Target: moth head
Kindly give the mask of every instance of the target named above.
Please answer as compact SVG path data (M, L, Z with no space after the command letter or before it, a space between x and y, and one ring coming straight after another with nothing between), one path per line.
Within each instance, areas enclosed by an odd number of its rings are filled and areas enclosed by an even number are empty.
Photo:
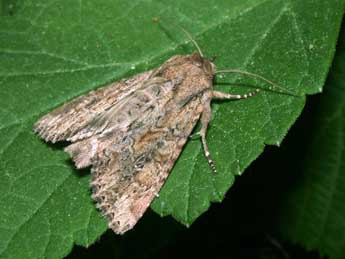
M194 52L191 56L192 61L193 59L193 63L202 68L204 72L212 77L213 77L214 73L215 75L216 68L215 64L208 59L202 56L201 55L199 52Z
M178 24L177 25L174 21L170 21L170 23L171 23L182 31L193 44L198 52L193 53L191 56L193 63L197 65L198 66L202 67L203 71L207 74L212 78L216 71L216 67L215 66L209 59L205 58L201 49L197 42L187 30ZM153 22L158 23L160 22L160 19L156 17L155 16L152 20Z
M283 87L282 87L260 75L246 71L237 69L233 69L217 70L215 64L208 58L204 57L203 53L201 49L196 41L188 31L181 26L177 24L172 21L169 22L174 25L182 31L193 44L197 51L193 53L193 54L189 56L192 60L195 65L202 68L205 74L206 74L212 79L218 74L229 73L233 73L242 74L253 78L262 80L270 85L270 90L274 89L278 90L278 92L287 94L293 96L301 96L294 93ZM157 23L161 20L158 18L152 18L153 22Z

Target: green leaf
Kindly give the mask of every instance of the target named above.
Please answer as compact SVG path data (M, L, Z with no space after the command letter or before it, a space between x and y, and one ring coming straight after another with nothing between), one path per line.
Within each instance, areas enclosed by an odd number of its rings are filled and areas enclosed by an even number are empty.
M41 116L71 99L110 82L156 67L174 54L187 54L196 50L177 27L169 25L170 19L188 29L208 56L216 55L218 68L239 68L258 73L297 93L315 93L320 91L332 59L344 5L341 0L297 1L254 0L250 1L138 1L99 1L25 0L16 2L9 15L0 17L0 154L1 158L0 171L1 184L0 213L0 258L58 258L67 254L74 243L87 246L95 241L106 229L106 225L91 201L88 184L90 171L77 171L66 154L62 150L63 145L48 145L32 133L32 125ZM189 141L159 197L153 204L154 210L163 215L170 214L183 224L190 224L209 207L211 201L220 201L235 179L262 151L265 144L279 144L282 139L303 108L304 99L266 91L255 97L243 101L215 103L213 107L213 119L208 134L208 142L219 173L213 176L203 155L199 141ZM220 85L216 88L238 93L250 91L252 87ZM264 84L245 78L236 78L230 82L251 84L267 88ZM163 17L162 27L152 23L152 17ZM217 82L229 82L232 77L228 76Z
M310 250L317 250L331 258L345 258L345 209L344 205L345 195L345 155L344 151L345 145L345 30L342 30L342 36L339 41L339 47L322 97L313 117L315 118L309 127L313 132L305 138L306 156L301 162L301 166L295 168L299 177L286 194L286 200L282 203L281 220L279 226L281 232L287 239L304 245ZM298 165L300 161L295 161Z

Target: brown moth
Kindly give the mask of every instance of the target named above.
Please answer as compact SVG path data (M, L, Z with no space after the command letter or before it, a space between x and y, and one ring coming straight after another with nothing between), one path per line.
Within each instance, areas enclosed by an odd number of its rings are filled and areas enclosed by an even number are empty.
M211 99L223 99L236 100L254 96L259 90L242 95L234 95L213 90L213 81L216 73L240 73L261 79L275 87L279 87L272 82L258 75L239 70L217 70L215 64L208 59L204 57L198 45L186 30L181 28L195 45L198 51L190 55L177 55L172 57L159 67L113 83L72 100L43 117L35 123L34 130L46 141L54 142L66 140L73 143L65 148L72 158L77 168L92 166L91 172L92 176L91 186L93 199L107 220L110 228L115 232L121 234L132 228L142 216L159 192L181 151L197 122L201 120L201 128L200 135L205 155L212 169L217 172L207 147L206 136L207 128L211 118Z

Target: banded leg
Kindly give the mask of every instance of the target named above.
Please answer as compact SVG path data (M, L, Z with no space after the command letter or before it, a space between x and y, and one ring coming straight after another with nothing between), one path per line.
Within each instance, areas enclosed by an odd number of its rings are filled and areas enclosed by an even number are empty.
M204 153L213 172L216 173L217 173L217 171L214 163L211 157L206 140L206 136L208 125L211 119L211 98L208 98L205 102L203 107L203 111L201 117L201 126L200 135L204 151Z
M218 91L212 91L212 97L216 99L245 99L254 96L261 91L259 89L255 89L257 90L250 92L246 94L238 95L230 94Z

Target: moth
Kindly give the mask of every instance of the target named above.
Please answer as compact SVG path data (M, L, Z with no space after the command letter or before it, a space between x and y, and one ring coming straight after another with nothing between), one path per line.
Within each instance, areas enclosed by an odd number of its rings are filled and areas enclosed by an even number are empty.
M72 143L64 149L71 156L77 168L92 166L91 170L92 178L91 182L92 196L101 212L108 222L109 227L116 233L121 234L132 228L142 216L158 193L163 185L197 122L201 121L200 135L206 159L215 173L216 168L210 155L206 140L207 128L211 118L211 100L216 99L237 100L252 97L258 93L259 89L243 95L225 93L213 90L213 81L216 74L225 73L240 73L261 79L275 87L279 86L261 76L240 70L217 70L216 65L204 56L200 48L196 42L186 30L180 27L197 49L195 53L188 55L177 55L172 57L160 66L156 68L110 84L75 99L65 104L44 116L35 123L34 130L42 138L53 143L66 140Z

